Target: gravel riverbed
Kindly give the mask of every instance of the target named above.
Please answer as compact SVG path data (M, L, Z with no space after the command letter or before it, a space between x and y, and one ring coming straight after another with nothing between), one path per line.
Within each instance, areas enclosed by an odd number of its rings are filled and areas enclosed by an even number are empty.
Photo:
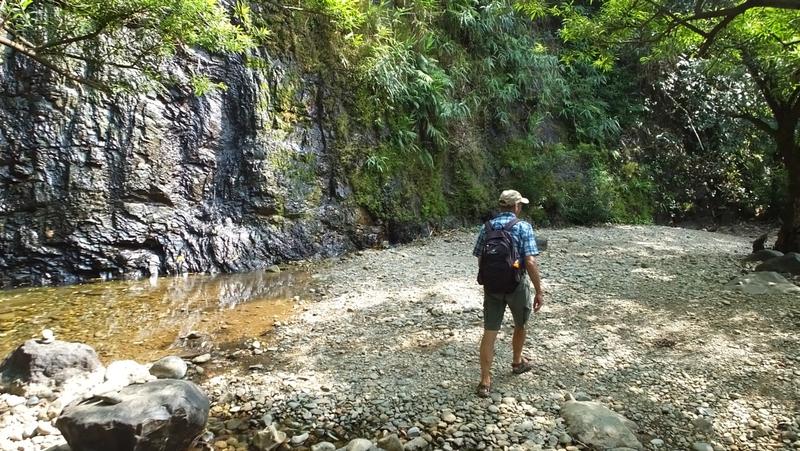
M750 295L725 288L726 283L744 272L740 259L749 253L750 237L658 226L623 226L544 230L550 248L540 256L546 305L531 321L525 352L537 369L519 376L510 374L512 321L508 313L497 342L492 397L484 400L474 395L479 373L478 344L482 331L482 290L475 282L476 260L471 255L474 233L451 232L398 248L365 251L324 265L315 273L316 285L293 320L277 327L266 348L248 345L228 358L248 360L252 368L211 377L202 384L212 398L211 441L218 448L246 448L254 431L272 422L300 447L326 440L340 446L357 437L373 439L396 433L408 449L583 449L569 434L558 411L567 396L600 402L639 424L639 437L646 449L751 450L800 449L800 339L800 297L796 294Z
M451 231L407 245L363 252L318 264L310 290L295 299L295 314L266 333L194 358L189 374L211 398L211 417L198 449L235 450L293 449L367 451L377 442L385 450L576 450L589 448L570 435L560 412L566 398L597 401L637 423L639 440L647 450L800 450L800 295L793 293L748 294L725 287L730 281L748 271L740 261L749 253L751 237L651 225L544 230L550 246L539 258L545 292L545 307L531 319L526 350L536 369L520 376L510 373L512 320L508 312L497 341L492 396L484 400L474 395L479 373L478 346L482 331L482 288L475 283L474 232ZM52 424L63 406L55 402L2 395L0 401L0 448L23 450L62 449L63 439ZM276 438L287 443L270 448Z

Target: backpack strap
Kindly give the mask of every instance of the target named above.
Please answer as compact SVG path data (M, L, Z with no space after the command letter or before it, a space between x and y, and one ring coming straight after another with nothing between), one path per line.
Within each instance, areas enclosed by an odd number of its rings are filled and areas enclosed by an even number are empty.
M520 221L518 218L516 218L511 221L510 221L503 227L507 232L511 232L512 228Z

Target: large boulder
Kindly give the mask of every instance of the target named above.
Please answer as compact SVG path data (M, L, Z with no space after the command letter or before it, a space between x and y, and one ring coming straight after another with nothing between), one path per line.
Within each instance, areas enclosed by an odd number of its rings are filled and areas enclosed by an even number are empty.
M561 413L566 422L569 434L580 442L603 450L619 448L643 449L642 445L635 436L634 432L637 428L636 424L617 413L596 402L571 400L564 403Z
M784 254L779 251L771 249L762 249L752 253L743 259L744 262L761 262L776 258L782 257Z
M782 256L767 260L756 267L756 271L769 271L781 273L787 273L795 275L800 275L800 254L793 252L789 252Z
M745 293L756 295L774 293L788 294L789 293L800 293L800 288L778 273L769 271L763 272L756 272L740 276L732 280L725 285L728 289L741 291Z
M90 387L103 381L104 368L94 349L85 344L43 339L41 340L29 340L14 351L0 365L0 390L19 395L29 395L60 390L71 381Z
M56 424L73 451L97 451L101 450L132 451L185 451L195 438L201 434L208 418L210 400L194 383L180 380L158 380L143 384L128 386L113 394L91 398L67 406L57 420Z

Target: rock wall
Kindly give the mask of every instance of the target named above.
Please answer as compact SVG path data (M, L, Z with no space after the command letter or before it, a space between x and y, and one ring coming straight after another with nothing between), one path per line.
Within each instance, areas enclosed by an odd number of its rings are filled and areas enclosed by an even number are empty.
M352 202L351 190L337 163L331 113L338 108L323 70L310 71L300 66L291 53L277 55L261 50L264 68L252 69L240 58L218 58L196 53L167 69L178 83L166 89L145 94L109 95L82 87L64 85L18 56L6 52L0 70L0 286L77 282L91 278L135 277L186 272L240 271L261 268L281 261L338 254L383 240L381 233ZM212 79L224 82L228 88L197 97L189 87L190 67L203 67Z

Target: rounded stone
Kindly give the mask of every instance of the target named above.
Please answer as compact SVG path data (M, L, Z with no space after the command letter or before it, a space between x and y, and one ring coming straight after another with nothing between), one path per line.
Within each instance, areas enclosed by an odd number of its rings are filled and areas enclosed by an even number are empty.
M160 379L182 379L186 374L188 366L184 360L176 356L167 356L153 363L149 371L154 376Z

